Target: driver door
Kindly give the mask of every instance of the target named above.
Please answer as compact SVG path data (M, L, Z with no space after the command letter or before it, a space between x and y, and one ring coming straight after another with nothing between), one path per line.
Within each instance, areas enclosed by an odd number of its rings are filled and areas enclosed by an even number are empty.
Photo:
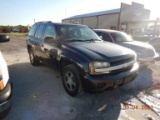
M57 53L58 49L57 45L58 41L56 35L57 37L57 35L54 25L50 23L46 24L46 25L43 38L44 38L43 40L43 44L42 49L41 56L44 62L49 65L55 67L57 66ZM45 42L45 38L48 37L53 37L54 41L51 43L49 43Z

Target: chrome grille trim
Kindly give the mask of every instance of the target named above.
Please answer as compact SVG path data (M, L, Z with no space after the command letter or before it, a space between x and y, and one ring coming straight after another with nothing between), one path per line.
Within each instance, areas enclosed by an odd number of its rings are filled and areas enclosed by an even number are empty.
M124 68L131 66L135 63L135 61L131 61L131 62L126 63L112 67L99 69L95 69L95 72L102 73L108 73L114 70L116 70Z
M146 49L146 55L147 57L151 57L155 55L155 54L154 50L150 49Z

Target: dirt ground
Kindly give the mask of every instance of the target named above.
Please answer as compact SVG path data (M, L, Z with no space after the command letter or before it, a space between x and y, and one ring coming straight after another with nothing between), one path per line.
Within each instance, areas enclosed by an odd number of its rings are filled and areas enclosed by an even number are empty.
M63 87L59 73L53 70L45 65L41 65L37 67L31 66L29 60L26 48L26 44L25 37L20 37L10 36L11 39L10 42L0 43L0 49L8 65L10 79L13 83L12 106L8 114L2 120L160 120L160 62L154 63L148 66L141 66L138 77L131 83L122 87L112 90L99 93L89 94L91 93L84 93L76 97L70 97L65 91Z

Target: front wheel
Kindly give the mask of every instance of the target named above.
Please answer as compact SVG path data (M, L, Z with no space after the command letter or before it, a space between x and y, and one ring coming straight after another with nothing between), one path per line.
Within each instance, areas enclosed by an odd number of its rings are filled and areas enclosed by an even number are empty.
M38 66L40 64L40 60L37 59L34 54L33 50L30 49L29 52L30 63L34 66Z
M80 76L78 72L78 71L74 65L68 65L65 67L64 68L62 76L62 79L63 85L67 93L72 96L75 96L79 94L81 90L81 83Z

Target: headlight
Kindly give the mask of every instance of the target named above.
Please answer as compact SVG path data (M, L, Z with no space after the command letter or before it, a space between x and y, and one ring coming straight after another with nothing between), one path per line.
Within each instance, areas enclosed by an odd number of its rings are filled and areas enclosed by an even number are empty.
M3 57L2 56L1 51L0 54L0 90L4 89L4 88L6 85L9 79L8 70L7 65Z
M6 36L7 40L9 37L10 36Z
M107 62L90 62L89 64L90 74L93 74L91 75L96 74L101 74L99 73L98 73L94 70L99 69L106 68L110 67L110 64Z

